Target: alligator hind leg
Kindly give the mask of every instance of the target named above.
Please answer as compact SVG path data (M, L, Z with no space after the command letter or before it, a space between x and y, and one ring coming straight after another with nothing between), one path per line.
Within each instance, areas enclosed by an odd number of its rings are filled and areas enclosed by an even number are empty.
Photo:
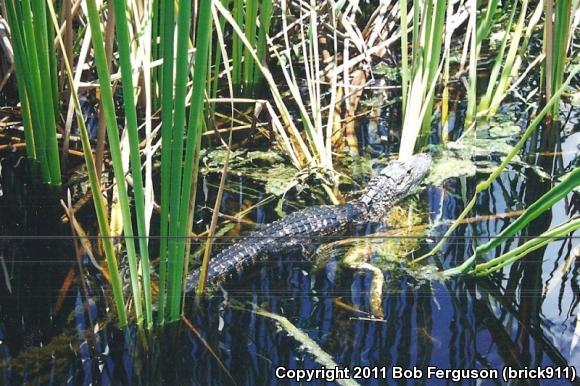
M382 307L382 298L384 282L384 276L382 270L375 266L367 262L370 256L377 251L378 247L371 242L367 242L350 249L346 254L342 262L350 268L357 270L363 270L369 272L372 276L371 280L370 299L370 313L376 318L383 319L384 315Z
M370 314L376 318L383 319L382 300L383 288L385 280L381 269L368 262L373 254L382 251L382 244L362 239L348 239L346 240L339 240L332 243L322 245L312 254L313 258L314 270L319 270L326 266L336 251L336 248L343 248L356 242L355 246L350 247L339 261L344 265L351 269L365 271L371 273L370 308Z

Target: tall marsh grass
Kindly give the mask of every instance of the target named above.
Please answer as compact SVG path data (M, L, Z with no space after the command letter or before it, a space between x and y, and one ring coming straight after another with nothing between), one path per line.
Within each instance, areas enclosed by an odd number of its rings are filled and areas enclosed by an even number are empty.
M49 26L45 1L17 0L8 0L6 3L7 19L11 30L18 90L20 100L22 117L27 147L27 156L32 162L33 174L38 169L38 179L44 183L59 187L61 183L61 175L58 146L56 135L56 125L59 107L59 97L57 86L56 52L53 45L54 36L53 29Z
M177 8L168 2L164 14L167 24L161 32L164 61L160 72L162 76L161 103L163 107L161 144L162 154L161 177L161 240L159 254L160 273L157 323L161 325L178 320L181 314L183 295L183 278L185 274L197 183L197 169L204 118L204 93L207 83L207 68L209 61L209 43L212 30L211 2L201 2L195 38L191 38L191 1L180 1ZM102 28L102 14L94 0L88 0L87 12L106 123L112 162L123 222L123 239L129 264L133 310L138 324L151 329L154 323L150 275L149 217L146 208L149 204L142 173L142 150L136 110L138 89L134 83L135 68L147 78L152 77L151 67L138 66L132 53L130 36L131 20L135 23L134 3L115 2L116 37L123 94L124 129L128 137L128 146L125 151L118 126L111 83L111 75L107 66ZM105 241L105 252L110 271L114 273L113 288L120 324L127 323L125 299L118 283L117 257L112 246L106 208L101 195L96 194L95 205L100 232ZM95 172L87 136L83 142L92 190L101 191ZM129 152L130 170L123 168L122 151ZM175 34L179 36L175 49L169 42ZM131 176L132 194L127 190L127 175ZM196 45L195 55L190 55L189 47L193 41ZM86 137L86 129L82 121L80 125L82 137ZM193 69L192 85L188 86L192 65ZM75 104L79 101L72 86ZM189 118L185 116L189 105ZM151 62L150 58L140 63ZM193 90L189 99L188 90ZM133 225L133 215L137 224Z

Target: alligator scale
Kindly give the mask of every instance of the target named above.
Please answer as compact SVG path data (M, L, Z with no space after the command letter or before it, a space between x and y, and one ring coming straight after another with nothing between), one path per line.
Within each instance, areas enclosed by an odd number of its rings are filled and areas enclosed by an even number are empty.
M428 173L431 165L431 157L422 153L403 161L393 161L384 168L370 182L359 198L344 204L333 206L316 206L295 212L282 219L268 225L262 230L254 232L239 242L223 250L215 257L210 260L207 272L207 282L216 284L256 263L261 255L289 249L308 242L318 237L337 234L350 225L363 224L369 222L374 222L383 217L392 206L413 191ZM199 279L199 270L196 270L186 278L186 292L193 292Z

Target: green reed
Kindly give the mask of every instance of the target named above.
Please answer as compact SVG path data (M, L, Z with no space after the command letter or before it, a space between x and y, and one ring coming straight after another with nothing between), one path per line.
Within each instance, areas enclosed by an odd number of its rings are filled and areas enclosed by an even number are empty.
M182 269L183 255L178 256L179 246L186 241L179 237L187 237L188 233L180 234L179 229L180 212L182 208L182 187L183 165L183 158L186 117L186 85L189 73L189 57L188 53L189 33L191 25L191 1L183 0L178 3L177 22L177 35L175 69L175 79L173 101L173 113L170 148L171 152L171 159L168 164L170 168L168 184L170 188L169 201L161 202L161 206L168 206L169 210L168 256L167 265L169 276L166 290L169 308L169 320L173 320L180 315L175 315L175 304L180 302ZM201 86L201 90L205 90L205 83ZM162 143L164 149L166 144Z
M163 63L161 71L161 103L163 107L161 114L161 133L162 137L161 164L160 172L161 176L161 200L160 223L159 286L160 290L158 302L159 308L159 322L163 325L165 318L165 306L167 302L167 269L168 251L170 186L170 165L172 150L171 146L172 136L173 114L173 67L174 47L173 43L175 10L172 2L163 2L161 14L163 15L162 21L161 38L161 54L163 58Z
M119 1L113 1L117 31L117 41L123 89L123 96L125 117L130 149L130 166L133 183L134 204L140 255L141 260L145 310L145 320L147 327L151 327L153 322L149 256L148 245L148 235L146 223L145 198L143 180L141 171L142 165L140 156L138 126L132 70L128 22L125 2Z
M65 73L69 86L77 120L81 139L84 158L90 186L93 193L93 201L100 233L102 237L103 248L111 280L114 301L120 326L125 326L128 321L125 305L121 280L108 221L107 206L103 196L100 182L93 157L88 131L84 119L84 115L81 108L77 92L74 83L71 65L68 61L68 57L64 56L63 61L65 69ZM52 3L48 2L48 5L54 28L58 30L59 26ZM59 44L63 51L65 46L61 36L58 35Z
M138 261L131 213L130 198L127 188L121 153L120 133L118 128L109 71L106 57L105 48L99 15L95 0L88 0L87 4L89 24L91 31L96 67L100 86L102 107L104 112L110 151L116 185L118 192L123 222L123 228L124 238L130 270L131 289L133 293L135 313L138 325L143 323L143 311L142 289L140 283L138 269ZM131 152L139 153L138 145L136 149L132 147ZM146 324L151 323L147 319ZM120 46L119 50L125 49Z
M53 35L48 26L45 1L37 1L25 0L21 1L7 0L6 5L8 23L12 33L17 84L22 110L23 122L27 147L27 156L40 171L40 182L60 187L61 177L58 145L56 135L56 118L58 103L58 97L56 85L56 58L53 43Z
M256 65L256 60L262 63L266 60L267 52L267 35L270 29L273 10L273 5L272 0L232 0L230 11L237 25L239 25L244 32L244 36L251 46L246 46L238 35L234 34L232 38L231 47L231 55L232 63L231 67L232 75L232 81L236 88L241 89L243 94L249 96L254 94L256 85L263 79L262 73ZM229 3L222 0L222 5L227 8ZM220 62L215 61L216 70ZM258 58L254 58L252 51L254 51ZM221 53L214 58L221 58Z
M191 63L188 51L189 33L191 26L191 1L181 0L176 13L172 5L164 5L164 27L162 31L163 53L164 62L162 68L162 154L161 177L161 224L160 269L159 324L178 320L181 313L183 293L183 279L185 274L188 248L192 225L202 128L205 115L204 106L204 94L207 83L210 41L212 28L211 1L201 1L199 6L195 47L193 83L188 119L186 123L187 87L188 74ZM177 16L177 41L175 55L175 75L173 71L173 38L175 25L173 20Z
M210 40L212 31L211 1L200 1L199 8L194 58L190 57L191 0L181 0L176 6L171 2L163 2L157 10L157 17L162 17L160 43L156 52L151 51L151 55L161 55L164 59L161 68L145 75L155 79L155 72L161 74L160 84L161 128L161 207L160 224L158 324L179 320L182 311L183 286L193 215L202 129L205 115L204 98L207 82ZM104 45L99 14L94 0L90 0L87 5L101 95L106 122L115 179L119 195L136 320L139 325L144 322L147 329L153 325L153 301L151 291L147 217L145 211L145 197L142 172L135 94L136 90L133 84L135 65L132 61L129 31L130 13L125 2L115 1L114 6L117 28L116 37L124 99L123 108L129 145L130 170L133 181L132 197L128 193L121 157L120 135L117 126L110 77L106 64ZM191 67L194 62L193 84L189 86ZM135 234L132 213L137 223ZM188 100L188 90L192 90L191 100ZM178 37L175 46L173 40L175 33ZM138 238L138 251L134 240ZM189 118L186 112L189 104Z
M442 66L441 59L441 51L443 44L444 19L448 7L446 0L436 0L432 2L413 2L413 22L411 63L407 64L406 53L403 59L402 70L403 88L405 92L405 99L402 100L404 113L400 152L400 157L404 158L412 155L418 142L423 144L430 133L433 109L433 102L435 83L441 71ZM402 40L401 52L408 50L406 43L408 41L406 24L401 27ZM405 1L401 10L401 21L406 21L407 17L402 15L407 11L407 5Z
M571 16L574 12L574 6L572 0L545 0L545 6L543 52L545 56L542 81L544 87L546 100L550 99L554 90L558 89L562 83L564 75L564 71L567 60L567 54L571 41L570 37L571 31ZM548 118L557 118L559 109L559 105L555 104L552 109L548 114Z
M187 257L185 252L189 250L185 243L189 244L189 236L191 232L196 194L202 133L205 114L204 109L204 93L208 75L207 69L210 54L209 50L212 28L211 0L203 0L200 5L197 23L196 39L195 68L193 79L193 89L190 107L188 123L186 152L183 166L184 176L181 186L181 202L180 211L176 213L179 217L178 235L182 237L180 243L176 246L178 262L177 266L178 274L174 275L175 281L173 285L174 290L170 313L171 320L178 320L181 312L182 299L183 279L185 272Z

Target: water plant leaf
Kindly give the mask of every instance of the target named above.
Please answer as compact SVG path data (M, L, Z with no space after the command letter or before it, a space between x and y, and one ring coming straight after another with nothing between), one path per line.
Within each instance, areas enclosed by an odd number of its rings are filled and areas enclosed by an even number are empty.
M474 162L469 159L464 158L455 153L446 150L433 164L431 171L425 182L428 184L438 186L444 181L449 178L458 177L471 177L475 175L477 171L477 167Z
M229 162L229 168L232 174L236 174L265 184L264 188L264 192L278 196L284 195L289 189L295 185L296 173L296 169L284 163L285 159L281 154L270 151L251 151L237 150L232 152L231 158ZM203 160L204 166L201 170L202 174L210 172L216 173L220 173L225 157L225 153L223 149L218 149L207 153Z

